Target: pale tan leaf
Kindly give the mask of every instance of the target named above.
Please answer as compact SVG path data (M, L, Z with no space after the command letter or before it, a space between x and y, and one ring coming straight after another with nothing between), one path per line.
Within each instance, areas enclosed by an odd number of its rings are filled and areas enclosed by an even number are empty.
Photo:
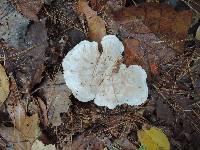
M9 80L6 74L4 67L0 64L0 107L2 103L7 99L9 92Z

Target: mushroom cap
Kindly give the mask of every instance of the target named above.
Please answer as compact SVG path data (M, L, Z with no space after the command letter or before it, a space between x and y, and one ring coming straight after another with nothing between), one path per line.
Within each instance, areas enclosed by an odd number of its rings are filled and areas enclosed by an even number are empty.
M147 100L148 94L148 88L146 82L147 75L144 69L140 66L136 65L132 65L128 67L121 63L122 58L122 54L124 50L124 47L121 41L114 35L105 35L102 40L101 43L103 50L101 54L98 50L98 45L96 42L82 41L77 45L67 54L62 63L64 71L64 77L67 85L74 95L79 101L86 102L92 100L99 106L106 106L111 109L115 108L117 106L125 103L129 105L139 105L143 103Z

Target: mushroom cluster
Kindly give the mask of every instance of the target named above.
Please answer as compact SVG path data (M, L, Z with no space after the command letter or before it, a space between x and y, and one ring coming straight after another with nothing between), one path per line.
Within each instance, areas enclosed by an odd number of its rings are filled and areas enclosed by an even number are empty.
M118 105L124 104L133 105L139 105L143 103L147 100L148 94L148 89L146 81L147 75L144 69L140 66L136 65L132 65L128 67L122 63L122 54L124 50L124 47L121 41L114 35L105 35L102 40L101 43L103 51L100 53L97 42L82 41L77 45L70 51L68 53L63 60L62 64L64 72L64 77L67 85L74 95L79 101L86 102L93 100L96 105L101 106L106 106L111 109L115 108Z

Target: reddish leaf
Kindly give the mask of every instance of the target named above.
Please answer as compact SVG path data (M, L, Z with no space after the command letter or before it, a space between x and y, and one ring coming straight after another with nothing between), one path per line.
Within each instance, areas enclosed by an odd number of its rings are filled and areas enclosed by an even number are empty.
M138 6L140 7L135 7L133 6L128 8L124 8L122 11L118 11L114 13L115 17L115 21L116 20L119 22L125 21L130 21L134 19L135 18L139 18L150 28L152 32L158 36L162 37L162 39L164 35L164 40L169 41L168 47L169 46L173 47L172 48L177 50L177 52L182 52L184 39L185 40L187 37L187 31L191 23L192 19L192 12L190 11L184 11L178 12L174 10L175 9L168 5L163 5L152 3L147 3L149 4L145 4ZM173 45L169 44L173 43Z

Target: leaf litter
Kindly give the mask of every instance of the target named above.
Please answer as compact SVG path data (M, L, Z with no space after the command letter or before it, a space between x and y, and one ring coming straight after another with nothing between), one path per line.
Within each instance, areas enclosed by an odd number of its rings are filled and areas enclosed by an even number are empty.
M12 1L2 0L0 10L1 21L0 28L0 61L6 72L1 78L5 76L7 93L0 106L0 149L25 149L37 146L41 149L50 146L55 149L145 149L143 142L138 137L137 133L142 130L144 125L151 126L159 133L162 129L162 134L170 142L170 149L199 149L200 131L200 110L199 101L200 85L199 52L198 29L199 25L198 12L199 2L195 0L189 1L178 1L171 6L167 4L170 0L164 0L159 3L152 0L147 2L140 0L135 1L127 0L110 0L100 1L92 0L75 2L70 0L66 1L61 0L45 1L40 0L27 2L22 0L18 1ZM123 63L127 66L134 65L141 65L147 73L149 92L148 100L140 106L121 105L112 110L105 107L99 107L92 102L80 102L71 93L63 80L61 63L66 54L76 45L84 39L100 42L103 36L108 34L115 34L123 43L125 47ZM150 144L156 146L155 137L151 137ZM98 47L101 54L103 48Z

